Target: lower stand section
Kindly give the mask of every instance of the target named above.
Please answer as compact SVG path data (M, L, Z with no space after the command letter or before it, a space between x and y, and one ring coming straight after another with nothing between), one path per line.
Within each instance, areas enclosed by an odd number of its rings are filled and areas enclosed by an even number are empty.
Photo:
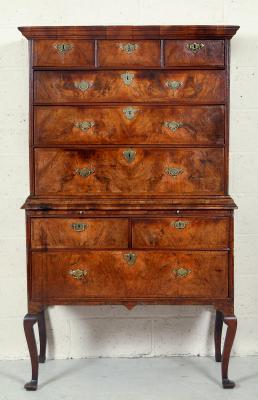
M27 382L24 386L26 390L31 391L35 391L37 388L38 380L38 376L39 362L45 362L46 346L46 331L44 311L37 313L29 313L25 315L24 320L24 329L25 335L27 342L28 347L31 361L32 375L31 381ZM34 329L34 325L37 321L39 329L40 347L40 354L38 355L37 345L36 343Z
M46 328L44 310L36 313L28 313L24 318L24 330L28 346L31 361L32 375L31 381L25 384L25 389L29 391L37 390L39 363L44 363L46 359L46 343L47 339L46 334ZM230 315L219 310L216 310L216 316L214 336L215 348L215 359L217 362L221 362L222 386L226 389L231 389L235 387L235 383L228 378L228 369L230 356L237 328L237 320L233 313ZM38 322L40 345L40 351L38 356L38 353L34 331L34 324ZM222 354L221 353L221 342L223 322L227 325L227 329Z

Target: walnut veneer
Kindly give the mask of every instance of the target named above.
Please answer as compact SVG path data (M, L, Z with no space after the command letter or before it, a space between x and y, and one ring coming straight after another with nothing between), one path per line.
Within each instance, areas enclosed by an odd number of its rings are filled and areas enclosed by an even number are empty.
M38 380L38 362L45 362L46 336L44 310L49 305L68 304L123 304L129 309L138 304L152 304L213 305L216 310L214 339L216 361L221 361L223 388L233 388L235 383L228 379L228 363L237 323L234 313L233 244L233 212L236 207L228 192L229 114L229 56L230 40L237 30L238 26L167 26L115 27L24 27L19 29L29 41L30 56L30 195L23 206L26 210L27 240L28 313L23 321L31 359L32 379L24 386L28 390L36 390ZM40 350L38 354L33 327L36 322L39 328ZM221 336L223 320L227 326L223 352L221 355Z

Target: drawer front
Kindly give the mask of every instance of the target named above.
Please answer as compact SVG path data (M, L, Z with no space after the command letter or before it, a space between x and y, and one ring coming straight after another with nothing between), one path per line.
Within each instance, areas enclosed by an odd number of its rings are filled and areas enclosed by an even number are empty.
M178 66L213 66L224 67L224 40L166 40L165 43L165 66L169 67Z
M159 248L182 249L227 249L229 245L229 218L225 217L216 217L212 218L208 217L165 218L160 217L158 218L141 218L133 219L132 232L132 242L134 248Z
M37 248L128 248L128 220L120 218L32 218L31 223L31 247L36 249Z
M32 300L44 299L56 299L103 298L107 299L126 298L172 298L176 297L213 298L224 298L228 296L228 253L223 251L215 252L136 252L132 253L115 251L110 252L100 251L88 252L48 252L42 253L38 252L32 253Z
M34 92L34 101L37 103L48 103L52 104L56 102L60 103L75 102L124 102L128 101L151 102L175 102L179 101L192 102L196 101L201 102L223 102L225 99L225 71L182 71L178 72L170 71L161 71L139 70L133 71L117 70L115 71L64 72L62 71L36 71L34 74L35 81Z
M151 149L141 148L105 149L70 150L60 149L35 149L35 187L37 195L75 195L98 194L144 195L163 194L223 194L224 187L223 168L224 148L176 149Z
M34 142L39 145L52 144L123 144L191 144L195 145L224 144L224 106L204 106L198 107L192 106L162 106L158 107L150 106L125 106L120 107L116 106L110 107L106 106L100 107L38 106L34 107Z
M159 67L161 59L160 45L160 41L156 40L121 41L117 40L99 40L98 43L98 61L100 67L143 67Z
M59 40L38 40L34 41L33 46L33 64L36 66L83 66L94 67L94 40L79 40L61 39Z

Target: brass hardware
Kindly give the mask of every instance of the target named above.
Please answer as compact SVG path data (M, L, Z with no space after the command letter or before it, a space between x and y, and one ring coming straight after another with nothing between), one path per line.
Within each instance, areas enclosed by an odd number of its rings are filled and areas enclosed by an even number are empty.
M167 167L165 170L166 173L170 176L175 177L183 173L183 169L181 168Z
M172 131L174 132L178 129L182 127L183 127L183 123L182 122L170 121L165 121L164 124L164 126L168 128Z
M183 83L179 81L169 80L165 82L165 86L166 86L171 89L174 90L178 89L183 86Z
M75 82L74 83L75 88L76 88L84 92L85 91L86 91L93 86L93 83L88 81L82 80L83 81Z
M188 49L194 53L196 53L202 49L205 45L203 43L199 43L193 42L195 43L190 43L186 44L187 49Z
M134 74L129 72L126 72L120 75L124 83L128 86L130 86L132 84L134 76Z
M74 270L70 270L69 273L74 279L81 280L87 275L87 271L85 270L78 269Z
M129 106L129 107L124 108L123 111L123 112L125 116L128 120L132 120L135 116L138 111L138 109L134 107Z
M187 276L192 272L191 269L186 268L182 267L178 268L173 269L173 273L174 273L176 277L185 277Z
M60 54L65 54L73 48L73 45L68 43L57 43L59 44L55 44L54 46Z
M139 45L135 43L128 43L126 44L121 44L119 45L120 49L128 54L131 54L138 49Z
M135 151L132 149L128 149L124 151L123 154L124 158L130 163L134 160L136 155L136 151Z
M75 127L80 129L81 130L85 132L95 125L95 122L93 121L83 121L79 122L76 122L74 125Z
M135 264L137 257L138 256L134 253L130 253L132 252L128 253L123 255L124 259L128 264L128 265L132 265L131 266Z
M177 229L184 229L186 227L187 223L188 222L182 221L174 221L176 222L172 222L171 225L175 227Z
M80 232L85 231L86 227L87 229L89 225L84 223L74 223L71 225L74 231L75 230L76 232Z
M95 169L86 167L80 169L76 169L76 171L75 172L82 177L87 177L94 173L95 171Z

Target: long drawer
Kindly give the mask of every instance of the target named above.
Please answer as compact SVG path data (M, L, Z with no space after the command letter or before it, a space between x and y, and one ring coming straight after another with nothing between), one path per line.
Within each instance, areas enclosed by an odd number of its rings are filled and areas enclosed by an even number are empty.
M151 297L160 298L188 297L201 298L224 298L228 296L228 253L223 251L197 252L165 252L151 251L147 252L137 251L132 253L117 251L59 252L36 252L32 254L32 300L56 299L119 298L147 298Z
M67 106L34 106L34 142L39 145L56 144L145 144L181 144L204 145L215 144L220 145L224 143L224 106L218 106L162 106L158 107L150 106L132 105L128 106L90 106L73 107Z
M142 70L114 70L112 71L95 71L81 72L59 71L35 71L34 76L35 83L34 88L34 101L37 103L48 103L53 104L56 102L60 103L75 102L125 102L129 101L140 102L167 102L174 103L179 101L184 102L217 103L224 102L226 85L225 76L225 71L221 70L213 71L196 70L190 71L164 71Z
M156 248L185 249L227 249L229 245L229 238L230 222L228 217L205 217L200 215L196 217L171 218L163 217L158 217L134 218L132 222L132 244L133 248Z
M146 195L161 194L223 194L224 188L224 148L207 148L163 149L141 148L128 149L124 148L69 150L64 149L36 148L35 153L35 190L37 195L75 195L98 194Z
M31 247L35 249L40 248L124 248L128 248L128 219L124 218L63 218L32 218L31 223Z

